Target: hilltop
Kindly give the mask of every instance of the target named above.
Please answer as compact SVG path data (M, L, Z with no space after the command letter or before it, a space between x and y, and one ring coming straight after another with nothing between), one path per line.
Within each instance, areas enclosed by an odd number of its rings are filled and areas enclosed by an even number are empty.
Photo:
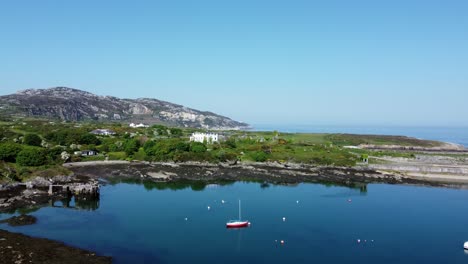
M55 87L46 89L30 89L19 91L14 94L0 96L0 114L12 117L38 117L43 118L58 119L66 121L82 121L87 120L110 121L133 122L144 122L150 124L160 123L173 126L212 129L240 129L247 128L248 124L241 122L235 121L227 117L210 112L193 109L176 104L152 98L124 99L111 96L101 96L77 89L65 87Z

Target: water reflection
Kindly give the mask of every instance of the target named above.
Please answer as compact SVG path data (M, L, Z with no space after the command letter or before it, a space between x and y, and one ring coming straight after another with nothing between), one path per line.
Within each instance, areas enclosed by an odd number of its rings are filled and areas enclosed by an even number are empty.
M220 181L212 182L189 180L182 180L167 182L155 182L151 180L130 179L126 178L113 178L108 181L109 184L114 185L121 183L143 185L146 190L154 190L152 189L161 190L167 190L167 189L176 191L177 190L183 190L189 188L195 191L202 191L208 188L213 188L223 186L233 185L236 181Z
M100 201L99 196L95 197L91 196L69 196L67 197L62 199L54 200L53 199L49 200L49 204L47 204L51 207L60 208L74 209L79 210L96 211L99 207L99 203Z
M208 188L214 188L232 185L237 181L223 180L212 181L194 180L180 180L168 182L157 182L147 179L124 178L114 177L102 181L109 184L114 185L121 183L140 185L143 185L146 190L183 190L189 188L194 191L202 191ZM354 190L359 190L361 195L367 195L367 184L365 183L354 182L346 183L324 182L315 182L312 184L321 184L330 187L345 187ZM254 183L258 183L261 189L265 189L271 186L280 186L295 187L303 183L292 183L270 182L258 180L242 180L239 182Z

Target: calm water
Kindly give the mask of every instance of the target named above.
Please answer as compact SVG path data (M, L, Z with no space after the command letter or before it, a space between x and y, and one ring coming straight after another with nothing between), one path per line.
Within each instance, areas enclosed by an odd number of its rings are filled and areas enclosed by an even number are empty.
M284 132L301 133L343 133L366 134L389 135L398 135L407 136L430 140L436 140L461 144L468 148L468 127L419 127L397 126L329 126L307 125L292 125L288 126L282 125L259 125L254 126L254 130L267 131L271 131L275 130Z
M374 263L468 263L468 255L462 248L463 242L468 240L468 191L451 189L377 184L367 186L367 190L342 187L329 187L318 184L302 184L295 186L271 186L263 189L259 183L237 183L221 186L196 186L178 190L164 189L163 185L120 184L103 186L100 204L89 205L93 210L79 210L54 207L45 207L32 213L39 219L36 225L14 228L1 224L1 228L30 235L60 240L68 244L95 251L101 254L113 256L116 263ZM250 228L235 230L225 229L225 221L237 217L237 199L242 199L243 217L253 222ZM286 242L283 246L274 240ZM5 218L10 215L2 214L0 218Z

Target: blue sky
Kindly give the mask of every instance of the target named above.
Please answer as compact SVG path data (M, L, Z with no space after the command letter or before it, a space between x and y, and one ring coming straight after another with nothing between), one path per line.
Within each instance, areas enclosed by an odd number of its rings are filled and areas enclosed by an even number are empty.
M72 87L103 95L111 95L128 98L153 97L199 109L212 111L252 124L335 124L468 126L468 1L399 0L385 1L366 0L282 1L245 0L227 1L216 0L118 1L30 1L3 1L0 5L0 94L9 94L21 89L60 86Z

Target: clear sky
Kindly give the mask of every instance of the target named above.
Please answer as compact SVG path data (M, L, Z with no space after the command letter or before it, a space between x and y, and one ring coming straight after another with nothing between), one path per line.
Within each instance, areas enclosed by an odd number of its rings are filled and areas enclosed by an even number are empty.
M129 98L152 97L203 110L208 110L250 123L304 124L438 125L468 126L468 1L435 0L325 0L321 1L305 0L206 0L126 1L82 0L76 1L16 0L0 2L0 94L9 94L21 89L66 86L101 94Z

